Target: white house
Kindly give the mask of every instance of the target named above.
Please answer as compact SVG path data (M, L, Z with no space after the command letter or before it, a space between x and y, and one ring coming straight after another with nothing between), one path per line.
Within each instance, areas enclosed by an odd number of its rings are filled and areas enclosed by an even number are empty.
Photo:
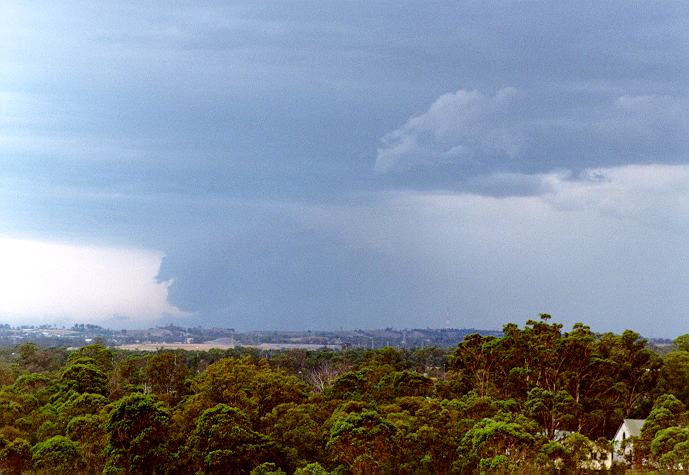
M631 460L633 452L633 447L632 443L626 441L633 437L639 437L641 433L641 429L646 419L624 419L617 431L612 442L612 452L610 456L610 464L621 463L625 463Z

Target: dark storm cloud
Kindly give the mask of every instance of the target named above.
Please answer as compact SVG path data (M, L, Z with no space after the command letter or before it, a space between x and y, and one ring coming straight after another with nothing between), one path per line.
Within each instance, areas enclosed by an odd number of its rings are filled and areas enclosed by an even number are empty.
M410 325L443 325L449 309L456 326L492 326L545 311L611 329L613 316L650 333L643 316L658 307L670 334L680 327L674 316L686 313L681 282L689 282L682 245L689 234L685 226L688 91L689 6L680 2L335 2L139 2L10 2L0 8L0 233L5 236L82 244L118 245L163 256L159 280L166 283L170 304L190 314L183 321L251 328Z

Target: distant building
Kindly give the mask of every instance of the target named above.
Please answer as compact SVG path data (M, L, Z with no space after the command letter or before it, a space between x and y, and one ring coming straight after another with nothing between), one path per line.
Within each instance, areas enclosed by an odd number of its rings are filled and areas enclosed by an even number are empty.
M633 458L633 442L628 440L631 438L638 438L641 433L641 429L646 419L624 419L617 431L613 439L612 444L613 451L610 455L610 464L625 463L631 462Z

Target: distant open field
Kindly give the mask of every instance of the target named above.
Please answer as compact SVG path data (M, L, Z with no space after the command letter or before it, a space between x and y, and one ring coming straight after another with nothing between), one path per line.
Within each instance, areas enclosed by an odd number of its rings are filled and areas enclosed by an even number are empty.
M156 351L162 349L168 349L173 350L180 349L190 351L208 351L212 349L219 349L224 350L239 347L248 347L263 350L298 349L315 350L325 348L337 350L341 348L340 345L327 345L311 344L289 343L264 343L251 345L247 344L236 344L221 342L209 342L207 343L139 343L122 345L115 347L118 349L136 351Z

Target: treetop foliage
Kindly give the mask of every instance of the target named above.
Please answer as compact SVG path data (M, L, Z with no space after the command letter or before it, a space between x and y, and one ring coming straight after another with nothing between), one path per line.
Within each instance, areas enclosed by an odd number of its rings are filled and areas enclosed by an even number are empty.
M580 322L567 331L544 315L521 326L506 324L502 336L469 335L454 348L320 350L267 353L234 350L205 352L161 351L151 354L113 350L97 344L71 351L25 343L0 357L0 471L19 474L31 470L47 473L438 473L484 471L549 471L586 466L596 454L610 448L608 442L624 418L646 418L632 463L665 469L689 465L689 335L678 337L672 350L660 356L635 332L596 334Z

